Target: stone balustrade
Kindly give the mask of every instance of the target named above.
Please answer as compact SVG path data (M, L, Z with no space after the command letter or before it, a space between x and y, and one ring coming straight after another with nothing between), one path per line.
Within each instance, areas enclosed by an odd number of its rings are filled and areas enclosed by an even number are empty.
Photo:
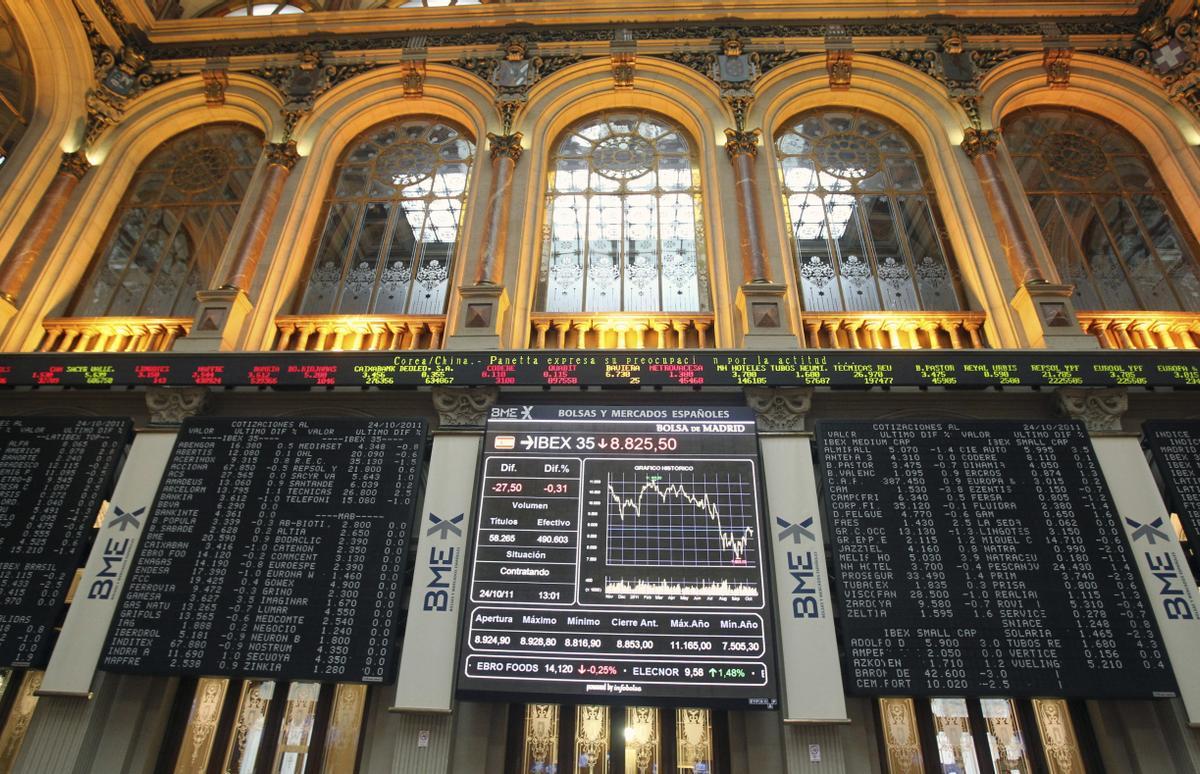
M191 318L111 317L71 317L67 318L50 318L43 321L45 333L39 346L39 352L134 352L170 350L176 339L187 335L193 322Z
M802 317L807 347L827 349L981 349L987 347L983 329L986 316L983 312L914 312L804 312Z
M530 349L699 349L712 348L715 344L712 334L714 315L657 313L565 314L540 313L531 316L529 345Z
M441 316L428 317L399 315L351 316L343 315L289 315L276 317L277 338L273 349L277 351L404 350L432 350L441 348L446 319Z
M1140 312L1077 311L1077 317L1083 330L1097 338L1103 349L1200 349L1200 314L1175 312Z

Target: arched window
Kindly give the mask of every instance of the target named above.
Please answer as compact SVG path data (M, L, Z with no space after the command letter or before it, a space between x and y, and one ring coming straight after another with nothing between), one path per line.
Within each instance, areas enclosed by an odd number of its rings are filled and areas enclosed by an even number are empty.
M1200 311L1200 282L1195 245L1185 236L1169 194L1144 148L1123 129L1100 117L1072 110L1033 108L1006 117L1003 126L1004 137L1062 279L1075 285L1075 305L1082 310L1171 310Z
M325 204L323 224L299 310L300 314L394 314L439 315L444 313L462 212L475 145L461 130L437 118L408 117L375 126L354 140L338 163Z
M855 110L829 109L805 114L778 134L776 144L785 202L797 261L804 309L812 311L956 310L961 308L939 209L922 156L913 141L895 124L878 116Z
M16 27L4 6L0 3L0 165L4 164L22 135L30 119L33 91L32 72L26 47Z
M252 128L231 124L214 124L191 129L163 143L138 168L92 270L70 314L77 316L192 316L195 308L195 291L209 286L261 152L262 135Z
M277 1L264 2L263 0L237 0L216 10L215 15L233 17L285 15L301 14L306 10L298 4L289 2Z
M711 307L701 231L698 225L700 198L699 177L691 144L679 128L660 117L642 112L624 111L594 115L565 131L551 157L538 308L548 312L592 312L627 311L704 312Z

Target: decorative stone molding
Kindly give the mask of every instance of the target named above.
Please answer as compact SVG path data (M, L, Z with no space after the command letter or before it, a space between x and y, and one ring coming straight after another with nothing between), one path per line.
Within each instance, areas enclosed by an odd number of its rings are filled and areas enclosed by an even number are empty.
M544 57L535 54L533 45L526 34L514 35L508 34L501 40L497 53L483 56L463 56L446 63L452 66L468 71L488 82L497 91L494 103L501 116L504 134L510 133L517 113L527 101L529 90L541 79L565 67L582 60L582 55L571 53Z
M217 107L225 104L225 94L229 81L227 69L207 69L201 70L206 104L212 107Z
M484 427L489 409L494 405L499 395L499 389L495 387L478 387L474 388L456 387L434 387L431 394L434 407L439 417L439 429L476 429Z
M637 44L629 30L618 30L610 48L610 57L615 89L633 89L636 70L637 52Z
M1063 387L1055 391L1058 412L1066 418L1084 421L1089 432L1118 432L1122 429L1121 420L1128 407L1128 394L1126 388L1121 387L1107 388L1079 388Z
M406 99L416 99L423 96L423 86L426 74L426 68L427 50L424 45L425 39L421 37L417 37L410 41L410 46L405 48L401 58L401 64L403 71L401 82Z
M997 151L1001 138L999 130L993 129L984 130L972 127L965 130L963 140L960 145L965 154L973 160L982 155L993 154Z
M746 404L755 412L757 428L760 433L796 433L803 432L805 428L805 419L811 408L813 388L745 388Z
M515 163L519 162L523 152L521 144L523 136L520 132L510 134L498 135L489 131L488 135L490 156L493 160L503 157L507 157Z
M826 51L826 66L829 78L829 85L832 90L839 91L844 91L849 89L851 85L852 73L853 51L848 49L832 49Z
M264 152L268 165L281 167L289 171L293 169L300 157L296 148L295 140L289 140L284 142L264 144Z
M728 157L732 160L743 155L748 155L756 159L758 152L758 145L760 130L744 131L732 129L725 129L726 140L725 147Z
M184 419L202 414L208 408L211 393L207 387L171 387L151 386L147 388L145 397L147 409L150 416L150 424L156 426L175 426L181 424Z
M1073 52L1072 48L1046 48L1043 57L1043 66L1046 72L1047 84L1050 88L1066 88L1070 86L1071 70L1070 66Z

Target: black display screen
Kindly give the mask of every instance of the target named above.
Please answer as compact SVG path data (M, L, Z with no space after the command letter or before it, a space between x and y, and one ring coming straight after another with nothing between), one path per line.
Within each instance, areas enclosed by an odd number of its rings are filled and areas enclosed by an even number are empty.
M1084 425L1072 422L819 422L817 426L823 505L831 528L842 643L850 691L858 694L1051 696L1104 698L1174 695L1175 683L1159 633Z
M1156 421L1144 423L1143 430L1145 441L1166 486L1171 508L1179 517L1191 546L1200 545L1200 421Z
M349 682L383 682L390 678L403 590L408 541L418 496L426 426L420 419L193 419L185 422L166 469L108 638L101 668L111 671Z
M30 418L0 418L0 665L7 667L44 667L48 659L48 639L62 609L75 570L81 566L89 531L96 519L104 497L109 493L117 464L132 434L132 421L116 418Z
M459 689L461 695L566 696L582 702L672 702L698 705L773 708L777 703L773 640L759 494L759 466L753 414L746 408L554 407L494 407L487 426L469 585L462 626Z
M606 386L664 386L698 388L706 386L923 387L1113 386L1200 387L1200 354L1193 351L1090 351L1082 352L978 350L877 351L814 350L779 352L695 350L551 351L541 350L522 352L348 352L0 354L0 386L104 387L144 385L285 388L460 386L489 385L559 387Z

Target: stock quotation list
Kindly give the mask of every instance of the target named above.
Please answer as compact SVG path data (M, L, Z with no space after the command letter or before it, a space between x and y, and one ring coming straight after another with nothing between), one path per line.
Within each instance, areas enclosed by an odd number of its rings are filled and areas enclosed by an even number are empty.
M754 417L744 408L598 407L494 407L485 440L458 685L460 693L587 697L587 701L672 700L731 706L773 708L776 704L772 625L766 590Z
M1151 451L1153 460L1161 475L1166 488L1172 510L1177 514L1183 526L1189 542L1194 546L1200 544L1200 421L1154 421L1143 424L1144 441Z
M899 423L822 421L816 424L824 506L832 532L841 635L849 690L859 694L1056 696L1101 698L1171 696L1176 689L1167 656L1085 428L1074 422L913 422Z
M204 419L186 421L171 456L108 638L102 668L112 671L350 682L382 682L389 678L400 612L409 535L418 496L425 438L425 422L417 419L360 420L326 419Z
M42 667L46 665L50 632L65 603L64 599L105 496L109 493L116 467L133 431L132 421L125 419L34 418L0 418L0 667Z

